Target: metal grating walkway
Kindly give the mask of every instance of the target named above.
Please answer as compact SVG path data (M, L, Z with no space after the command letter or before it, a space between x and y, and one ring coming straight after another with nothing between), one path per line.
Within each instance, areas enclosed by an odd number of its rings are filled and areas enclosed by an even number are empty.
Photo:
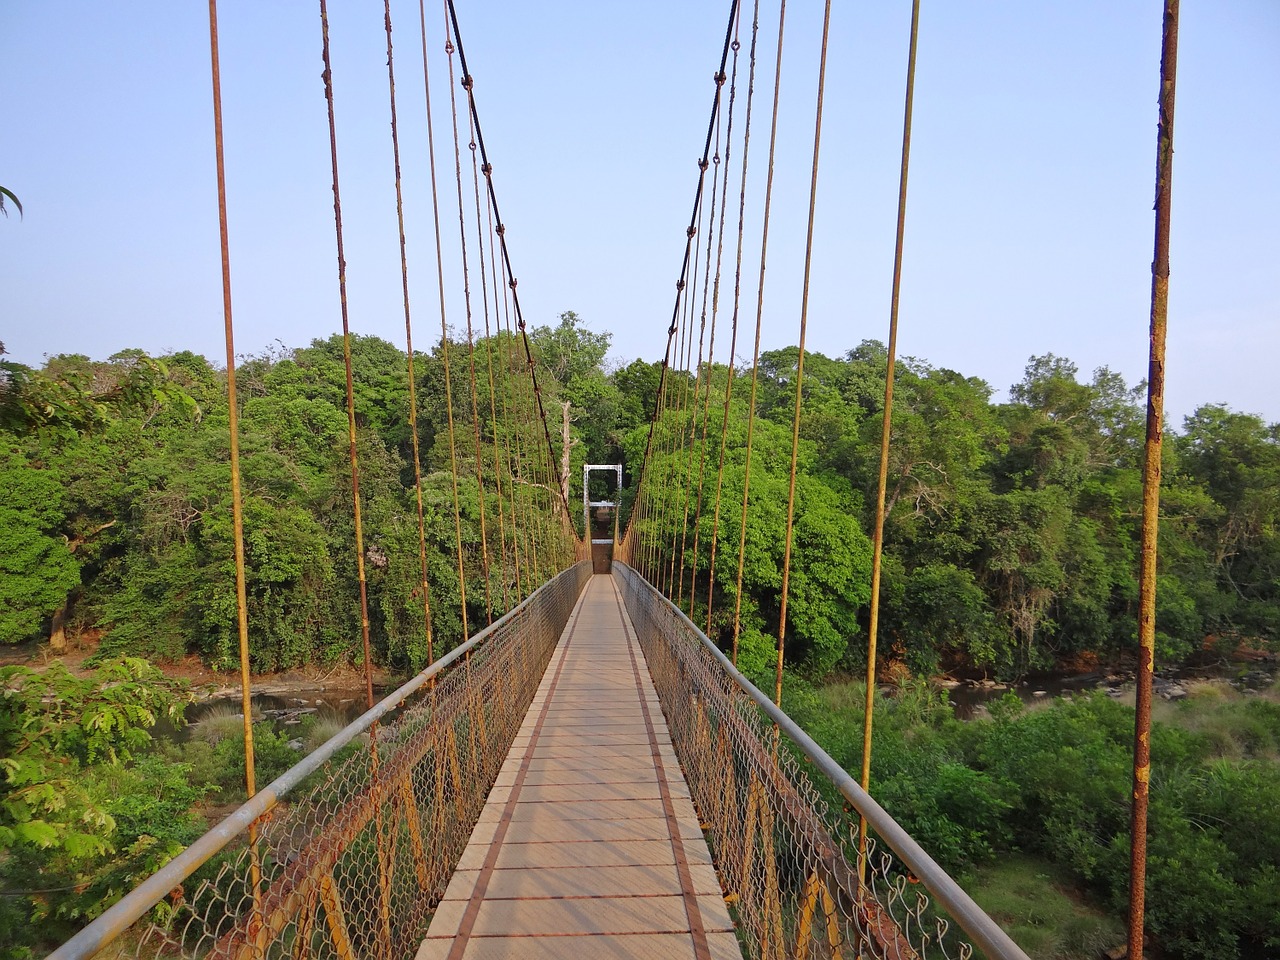
M611 575L594 575L581 596L417 956L417 960L544 960L567 957L655 960L740 960L741 956L705 842L645 662Z

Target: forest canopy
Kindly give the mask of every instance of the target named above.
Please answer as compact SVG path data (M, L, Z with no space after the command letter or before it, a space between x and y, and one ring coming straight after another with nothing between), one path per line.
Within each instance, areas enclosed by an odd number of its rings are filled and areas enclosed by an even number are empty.
M1002 403L984 381L913 359L899 360L889 478L882 619L883 654L918 673L965 669L1008 678L1074 661L1120 660L1135 648L1143 390L1104 366L1085 379L1071 361L1051 355L1033 357ZM225 373L190 351L155 357L129 349L100 362L76 354L51 357L39 370L0 359L0 643L50 640L57 650L78 634L100 635L102 652L166 660L194 653L220 669L234 661L235 633ZM242 358L239 367L252 649L256 671L358 659L359 638L340 336ZM1204 405L1171 431L1165 449L1157 623L1159 662L1172 665L1209 649L1274 645L1280 614L1280 425L1218 405ZM870 545L886 352L868 340L839 358L807 353L788 658L813 679L859 664L869 599ZM425 663L405 355L379 338L356 336L353 356L375 659L397 670ZM659 363L609 364L609 338L570 313L531 332L557 464L570 507L580 501L582 463L625 462L624 505L633 494L658 389ZM761 356L742 603L744 667L763 666L777 629L782 531L796 348ZM438 345L415 359L434 634L444 650L462 637L443 357ZM729 409L718 523L711 502L725 404L709 404L703 469L653 458L654 475L704 479L705 508L679 523L698 526L696 568L705 582L714 532L718 557L712 632L727 645L736 583L748 391L736 390ZM497 490L476 484L471 405L465 402L467 360L503 356L500 337L473 345L450 341L465 574L487 589L467 589L470 622L497 614L535 584L516 579L505 562L482 571L480 507L497 514ZM483 382L476 411L482 450L499 442ZM518 487L545 524L558 500L531 481ZM729 369L718 364L702 375L721 398ZM672 371L667 384L695 388L693 374ZM689 539L682 560L691 578L696 558Z

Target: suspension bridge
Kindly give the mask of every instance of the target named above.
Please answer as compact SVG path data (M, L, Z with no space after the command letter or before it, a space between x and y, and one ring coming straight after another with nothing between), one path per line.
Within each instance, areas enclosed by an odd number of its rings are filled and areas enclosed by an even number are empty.
M873 696L867 696L864 760L859 778L842 769L781 708L796 503L796 460L804 408L805 335L830 11L810 60L817 67L807 249L769 251L786 5L730 3L643 462L621 466L588 464L583 475L584 525L580 536L568 500L567 438L559 455L538 379L454 0L445 0L440 34L423 9L412 42L421 42L463 643L437 656L427 561L390 0L383 0L427 668L381 701L373 688L332 69L326 0L319 0L337 248L337 288L344 333L354 543L358 571L368 711L269 785L255 783L216 0L209 0L248 801L51 955L51 960L87 960L90 956L471 960L551 957L724 958L1025 957L1025 954L876 802L869 778ZM774 691L761 691L736 668L767 257L803 259L804 293L798 311L798 344ZM1142 644L1134 765L1132 900L1129 956L1140 957L1177 0L1166 2L1157 163L1156 260L1153 269L1150 424L1143 542ZM876 633L919 3L912 6L879 492L874 538L867 689L876 687ZM738 391L750 413L741 504L727 502L728 407ZM462 302L447 303L442 223L452 203L460 255ZM464 544L459 479L475 477L481 542ZM437 169L435 117L447 113L454 180ZM466 369L450 369L449 322L466 323ZM444 49L450 86L432 95L428 50ZM767 140L763 189L753 191L748 215L748 161ZM613 500L588 495L593 469L615 474ZM754 361L749 372L734 368L754 314ZM748 222L758 229L759 265L744 262ZM474 595L507 613L481 626ZM713 641L715 615L733 626Z

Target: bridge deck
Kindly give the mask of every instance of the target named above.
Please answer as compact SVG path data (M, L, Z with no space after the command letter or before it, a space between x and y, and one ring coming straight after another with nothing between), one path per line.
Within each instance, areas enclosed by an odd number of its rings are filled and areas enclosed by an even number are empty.
M595 574L589 582L560 639L543 681L417 956L417 960L539 960L569 956L647 960L739 960L741 954L642 653L611 576Z

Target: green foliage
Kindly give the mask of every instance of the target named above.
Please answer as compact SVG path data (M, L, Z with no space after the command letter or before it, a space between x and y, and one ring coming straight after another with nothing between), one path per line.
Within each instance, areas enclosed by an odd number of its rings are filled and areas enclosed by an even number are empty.
M290 735L274 732L271 723L253 724L253 731L256 784L260 787L270 783L300 760L302 754L290 746ZM211 781L221 792L221 797L228 802L241 802L248 797L245 791L246 764L242 736L222 739L215 744L212 765L217 777Z
M1087 930L1116 930L1093 919L1099 907L1121 918L1127 905L1133 710L1098 694L1028 711L1013 693L991 706L991 719L957 723L924 686L908 686L896 698L877 699L871 788L880 803L951 873L971 876L977 900L1027 934L1021 945L1049 956L1072 956L1063 940L1086 939L1095 948L1118 943L1095 943ZM1163 957L1190 958L1263 956L1279 942L1280 826L1273 815L1280 800L1280 766L1272 758L1280 729L1280 705L1268 699L1200 696L1160 711L1151 739L1153 769L1148 855L1147 933ZM857 769L861 756L861 694L853 684L819 688L816 699L788 702L788 708L846 769ZM1041 866L1059 886L1075 887L1074 897L1086 895L1095 906L1072 908L1046 890L1024 903L1002 865L1010 863ZM1232 729L1237 758L1224 759L1212 730ZM1239 753L1241 743L1252 743L1253 754Z
M150 742L149 729L161 718L179 721L185 697L181 683L169 679L143 660L127 658L105 664L88 676L76 677L57 663L42 672L19 666L0 667L0 758L5 781L0 788L0 847L58 848L73 859L102 853L109 849L108 837L114 829L114 820L78 775L87 766L125 763Z
M59 663L42 671L16 666L0 668L0 850L0 885L7 891L32 891L4 901L0 922L9 927L3 939L11 956L20 956L37 934L30 924L55 921L41 933L52 938L70 922L94 917L202 832L203 822L189 812L205 791L187 778L185 768L172 766L147 755L151 729L160 719L179 724L187 697L183 685L164 676L145 661L129 658L107 663L88 676L74 677Z
M1071 878L1055 865L1033 857L1013 853L981 866L970 874L967 887L981 908L992 917L1029 956L1042 960L1071 960L1100 957L1107 951L1125 942L1125 926L1119 919L1088 903L1084 903L1073 889Z
M17 643L38 637L43 625L63 603L69 591L80 582L80 569L66 542L57 535L62 519L63 496L61 480L55 471L42 468L16 449L0 446L0 474L4 478L0 486L0 643Z

